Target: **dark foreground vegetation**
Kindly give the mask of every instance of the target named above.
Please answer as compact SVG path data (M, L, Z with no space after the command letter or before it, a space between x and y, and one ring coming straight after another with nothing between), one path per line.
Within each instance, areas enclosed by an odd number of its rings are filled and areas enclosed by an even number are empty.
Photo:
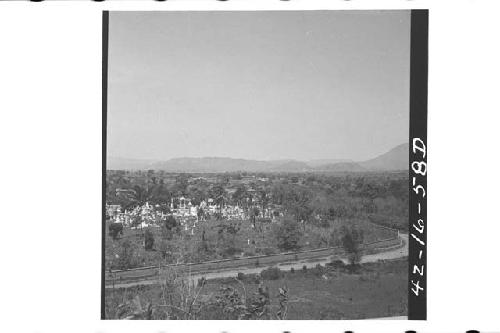
M185 276L178 276L174 270L162 277L160 284L116 289L106 289L105 308L107 319L359 319L407 315L407 277L408 263L406 259L374 263L345 265L337 261L327 265L308 269L282 271L277 268L270 268L257 275L247 275L240 273L237 278L216 279L207 281L202 279L195 283L189 283Z

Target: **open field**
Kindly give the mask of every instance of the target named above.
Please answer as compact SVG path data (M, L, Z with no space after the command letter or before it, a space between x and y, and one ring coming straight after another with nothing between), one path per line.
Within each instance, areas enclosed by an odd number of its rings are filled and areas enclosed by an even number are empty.
M278 279L266 279L258 278L254 275L244 275L239 282L234 278L230 278L209 280L201 290L199 299L206 304L204 308L198 315L197 319L227 319L217 306L211 303L211 299L220 293L221 287L232 287L242 294L246 293L248 297L256 292L260 282L269 289L271 313L275 313L279 307L278 302L275 297L278 293L278 289L286 286L288 290L288 319L358 319L399 316L407 316L407 279L408 263L406 258L391 261L363 264L356 272L350 272L343 268L334 268L330 266L283 272ZM117 318L117 307L137 297L144 304L150 302L153 310L152 315L154 319L164 319L162 309L163 296L161 287L157 285L151 285L126 288L106 289L106 318Z

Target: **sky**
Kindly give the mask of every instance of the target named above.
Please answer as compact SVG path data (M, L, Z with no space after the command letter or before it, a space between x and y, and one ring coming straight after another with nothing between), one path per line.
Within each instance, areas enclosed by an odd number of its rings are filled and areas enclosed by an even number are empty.
M179 157L226 157L265 160L288 159L305 160L333 158L359 160L372 158L408 141L409 131L409 89L410 11L300 11L258 12L111 12L109 22L107 155L113 157L162 160Z

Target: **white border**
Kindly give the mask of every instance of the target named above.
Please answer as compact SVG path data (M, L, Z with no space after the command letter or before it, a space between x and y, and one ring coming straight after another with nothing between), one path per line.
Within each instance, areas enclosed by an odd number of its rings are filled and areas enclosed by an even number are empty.
M417 1L378 1L374 0L330 1L292 1L231 0L226 2L208 1L170 1L165 2L133 1L95 3L88 1L59 1L39 3L17 2L0 2L0 135L2 145L2 239L0 243L3 267L1 276L3 289L0 304L3 319L0 324L5 332L137 332L268 332L341 332L348 330L359 332L402 332L409 329L424 332L463 332L468 329L500 331L497 302L500 298L497 238L500 232L497 213L499 180L497 175L498 157L499 65L499 4L495 1ZM390 321L199 322L128 322L100 321L100 279L101 99L101 10L253 10L257 8L271 10L326 9L391 9L430 8L428 228L428 320L424 322Z

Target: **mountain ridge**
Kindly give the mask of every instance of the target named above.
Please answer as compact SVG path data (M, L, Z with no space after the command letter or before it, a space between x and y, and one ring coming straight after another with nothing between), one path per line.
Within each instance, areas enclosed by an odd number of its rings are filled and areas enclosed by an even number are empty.
M363 161L355 161L344 159L322 159L306 161L302 161L290 159L272 160L268 161L223 157L180 157L162 161L156 160L147 160L123 158L109 156L107 159L107 170L162 170L168 172L210 173L227 172L336 172L392 171L401 170L408 170L409 150L409 143L403 143L376 157Z

